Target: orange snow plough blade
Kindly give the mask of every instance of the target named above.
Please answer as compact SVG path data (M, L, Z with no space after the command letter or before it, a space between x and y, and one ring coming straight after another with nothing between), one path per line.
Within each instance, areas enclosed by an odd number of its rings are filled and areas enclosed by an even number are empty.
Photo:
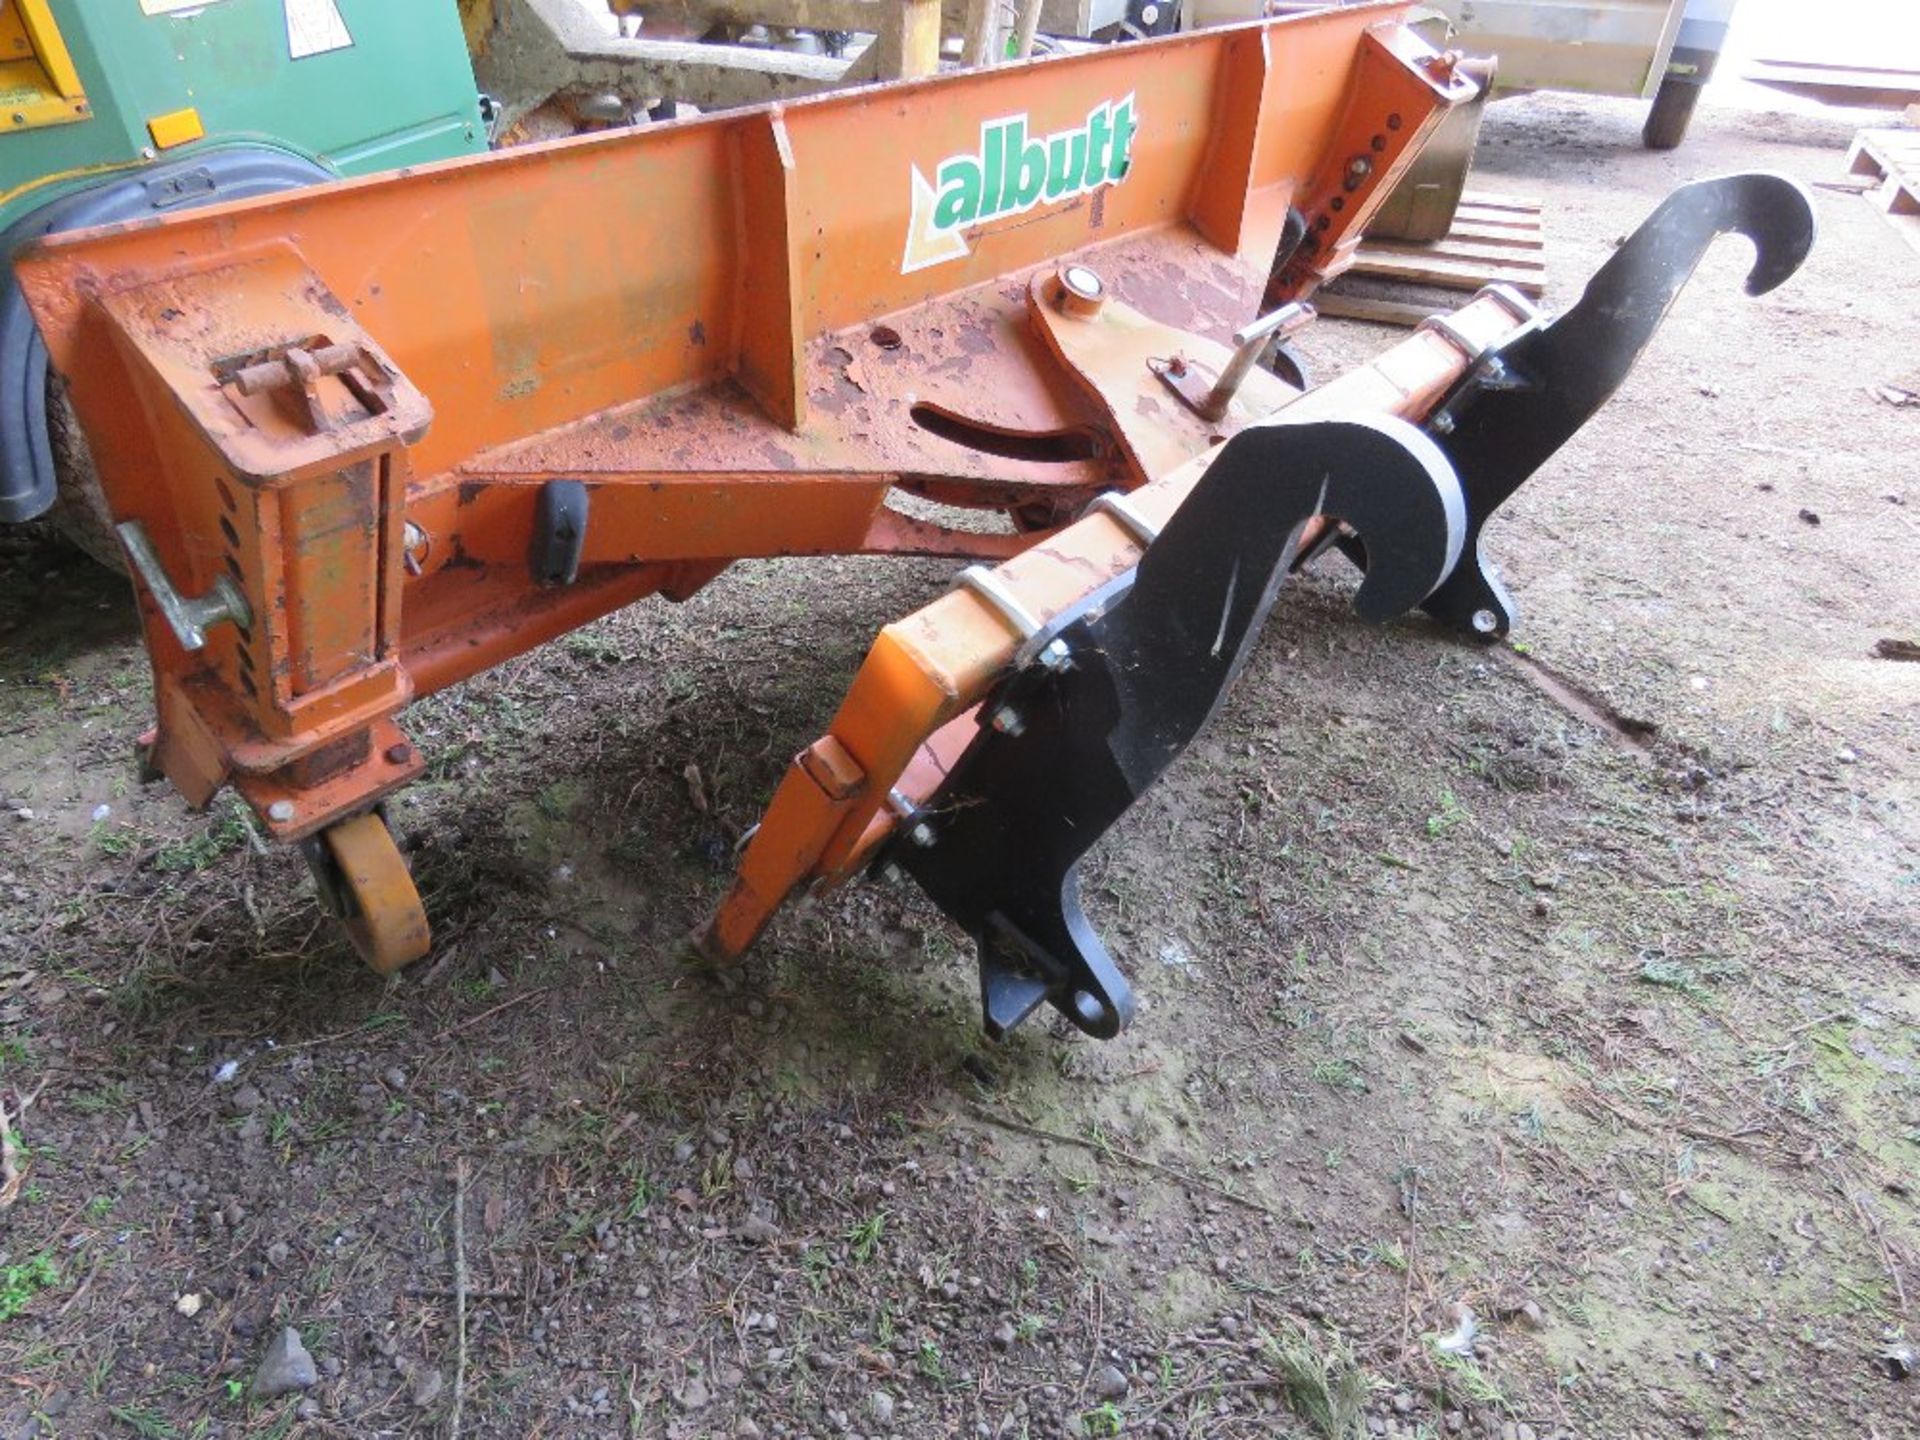
M18 276L86 431L137 585L159 712L147 759L196 806L233 784L274 838L299 844L361 953L385 970L426 951L427 919L378 807L426 763L398 724L405 705L646 595L685 598L735 561L770 556L892 552L973 560L961 591L884 632L829 735L796 761L703 943L714 956L737 956L794 886L837 882L883 851L980 938L989 1023L1000 1030L1045 1001L1100 1035L1126 1022L1125 988L1071 902L1072 846L1026 862L1039 887L1017 905L995 901L1019 876L949 859L992 844L954 828L963 809L1042 832L1051 821L976 801L1022 787L1041 756L1080 790L1040 804L1094 836L1183 746L1232 678L1283 575L1307 549L1337 543L1365 565L1362 607L1380 615L1417 604L1482 633L1502 633L1509 615L1474 546L1483 518L1566 434L1525 407L1531 393L1582 419L1617 380L1561 358L1573 314L1548 326L1514 295L1487 293L1354 373L1306 394L1273 356L1441 116L1475 86L1402 26L1404 4L1384 2L558 143L46 240L17 257ZM1622 281L1629 317L1658 312L1717 229L1745 229L1789 272L1801 196L1748 181L1687 198ZM1064 716L1086 737L1133 736L1107 756L1058 749ZM1618 321L1586 350L1631 355L1652 328ZM1136 693L1151 670L1194 701L1172 714ZM1517 395L1508 454L1483 437L1484 419ZM938 506L972 509L984 523L937 524Z

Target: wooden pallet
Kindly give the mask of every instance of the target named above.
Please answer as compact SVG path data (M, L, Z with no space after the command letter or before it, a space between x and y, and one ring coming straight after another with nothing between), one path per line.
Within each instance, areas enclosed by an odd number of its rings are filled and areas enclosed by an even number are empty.
M1848 155L1848 173L1876 182L1863 192L1916 250L1920 250L1920 130L1868 129L1857 133Z
M1443 239L1425 244L1373 239L1363 240L1348 271L1313 295L1313 304L1326 315L1408 325L1458 307L1463 296L1495 282L1509 285L1533 299L1543 295L1547 275L1539 201L1470 191L1463 194L1451 228Z

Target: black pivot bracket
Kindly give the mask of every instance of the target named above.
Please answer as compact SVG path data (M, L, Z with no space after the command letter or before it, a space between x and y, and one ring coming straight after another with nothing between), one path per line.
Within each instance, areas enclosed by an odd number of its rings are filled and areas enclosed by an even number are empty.
M591 499L586 484L576 479L555 479L543 484L537 494L534 525L529 547L529 567L536 581L544 586L571 585L577 580L585 544Z
M1616 392L1717 235L1738 232L1753 242L1756 254L1744 286L1749 295L1763 295L1789 278L1807 257L1816 234L1812 198L1797 182L1773 173L1745 173L1689 183L1670 194L1592 277L1577 304L1556 317L1534 321L1494 350L1482 353L1425 423L1460 478L1468 508L1467 548L1459 565L1423 604L1437 620L1486 639L1503 637L1513 625L1513 603L1480 553L1479 537L1486 520ZM1361 550L1345 540L1342 548L1365 564Z
M1420 603L1459 560L1465 536L1465 504L1450 466L1430 438L1401 420L1384 417L1255 426L1230 439L1137 565L1025 639L1012 674L979 709L979 731L943 785L881 859L908 872L977 943L986 1029L997 1038L1046 1002L1093 1037L1112 1038L1135 1011L1130 988L1081 908L1076 873L1083 857L1199 733L1246 662L1294 559L1304 523L1321 513L1343 519L1367 542L1370 563L1353 605L1364 618L1383 621Z

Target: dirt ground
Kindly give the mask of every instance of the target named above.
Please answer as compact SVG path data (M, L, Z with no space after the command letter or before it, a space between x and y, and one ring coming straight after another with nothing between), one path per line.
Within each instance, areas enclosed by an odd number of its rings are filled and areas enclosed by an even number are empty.
M646 603L411 712L434 769L395 809L439 939L435 959L390 984L359 968L321 915L296 857L264 849L231 802L202 817L136 782L129 751L150 703L124 585L42 538L0 537L0 1082L17 1117L18 1201L0 1215L0 1436L843 1436L1899 1436L1920 1433L1920 1383L1898 1360L1920 1290L1920 667L1873 657L1881 637L1920 640L1920 414L1871 393L1920 366L1920 260L1861 199L1817 189L1822 237L1802 274L1758 302L1739 294L1745 244L1712 253L1621 395L1507 509L1488 540L1523 610L1513 645L1482 650L1412 620L1370 629L1344 608L1353 577L1330 560L1285 593L1263 648L1219 722L1092 861L1085 888L1142 1001L1135 1027L1104 1045L1032 1023L1000 1047L982 1039L964 940L907 886L863 885L784 917L731 988L684 968L679 944L725 885L731 848L798 747L820 732L874 630L949 583L942 564L799 561L733 572L684 607ZM1558 304L1679 180L1756 166L1819 182L1841 175L1845 128L1813 120L1704 112L1679 152L1641 150L1639 105L1541 95L1490 113L1477 184L1542 198ZM317 1362L318 1384L265 1403L246 1394L263 1351L291 1325ZM1393 332L1325 321L1305 341L1323 374L1382 348Z

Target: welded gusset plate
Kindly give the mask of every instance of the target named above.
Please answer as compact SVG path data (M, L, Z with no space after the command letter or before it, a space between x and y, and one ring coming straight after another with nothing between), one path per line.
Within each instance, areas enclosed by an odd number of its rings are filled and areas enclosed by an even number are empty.
M1756 254L1744 286L1750 295L1764 294L1790 277L1806 258L1815 237L1812 199L1799 184L1781 175L1750 173L1693 182L1670 194L1592 277L1577 305L1483 357L1429 418L1428 427L1460 476L1468 503L1468 547L1460 565L1423 605L1438 619L1489 639L1508 633L1514 616L1511 600L1479 555L1480 530L1492 513L1615 393L1716 236L1740 232L1754 243Z
M1367 619L1386 619L1418 604L1458 561L1464 536L1464 504L1455 477L1434 443L1405 421L1382 418L1255 426L1230 440L1138 564L1022 646L1026 662L981 709L981 729L942 788L885 858L912 874L941 908L972 934L978 946L986 1027L996 1038L1046 1002L1094 1037L1116 1035L1133 1016L1132 992L1079 906L1077 863L1197 735L1245 663L1293 559L1303 524L1320 513L1343 518L1367 541L1370 564L1354 606Z

